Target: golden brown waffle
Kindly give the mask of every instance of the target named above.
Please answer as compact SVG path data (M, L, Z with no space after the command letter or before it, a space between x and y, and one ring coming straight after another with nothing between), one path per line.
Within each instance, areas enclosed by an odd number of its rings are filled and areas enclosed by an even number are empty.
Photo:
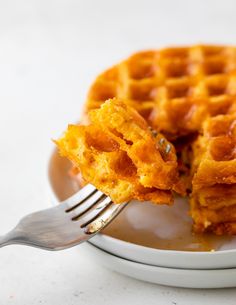
M209 118L204 122L203 129L203 135L200 135L193 147L194 154L192 168L193 173L191 207L191 214L195 223L195 230L199 232L208 231L213 231L218 234L236 234L236 114L230 115L220 115L213 118Z
M103 102L109 98L117 97L122 99L128 104L135 108L149 123L153 128L164 133L164 135L171 139L194 132L199 131L204 120L208 117L224 114L233 113L236 109L235 103L236 87L236 48L232 47L218 46L194 46L188 47L170 48L161 50L141 52L136 54L98 76L94 83L91 87L88 96L85 108L85 113L92 109L98 108Z
M85 180L93 183L117 202L134 198L162 203L171 203L173 190L183 194L185 189L192 193L190 203L195 232L211 231L220 234L236 234L236 143L235 139L236 95L236 48L229 46L198 46L171 48L141 52L134 55L99 75L89 90L82 122L88 123L92 121L91 127L70 127L62 143L61 150L80 167L88 166L85 159L78 165L78 152L83 151L87 156L91 156L96 151L94 170L97 174L96 179L92 181L92 172L81 171ZM114 108L115 102L104 103L108 98L118 98L126 104L121 107L125 109L126 105L131 106L145 119L152 129L162 133L175 146L178 162L178 175L176 171L176 161L175 150L168 141L164 140L166 144L172 148L168 161L160 142L163 136L159 133L155 139L150 137L150 131L147 131L147 125L137 113L128 124L122 121L125 127L117 132L113 117L122 111ZM131 152L134 147L135 140L127 138L127 134L132 134L141 121L144 128L142 142L138 141L144 158L149 156L149 150L146 145L154 149L154 142L160 155L157 163L152 167L144 165L135 161L142 156ZM85 139L86 132L92 137L96 132L99 136L92 141L100 141L106 146L103 140L108 137L117 143L119 148L109 152L93 148ZM67 142L76 143L74 137L80 138L80 149L76 146L71 155L63 146ZM126 164L132 171L135 167L135 174L128 171L123 172L113 168L113 164ZM110 169L109 173L110 180L102 181L102 174L105 168ZM87 112L97 109L102 105L101 109L92 113L90 120ZM163 170L160 170L161 158L163 163ZM127 114L134 111L128 107ZM144 179L141 173L142 169L145 171ZM152 145L146 144L145 141L151 141ZM123 195L118 198L118 193ZM171 161L172 166L167 165Z
M176 154L173 146L160 134L153 133L148 126L146 122L136 111L119 100L114 99L108 101L102 105L100 109L96 110L90 112L90 119L92 123L87 126L83 126L71 125L63 137L57 143L62 155L68 157L80 170L84 179L111 197L114 202L119 203L133 199L144 200L150 200L156 203L164 203L169 204L173 201L172 190L179 191Z

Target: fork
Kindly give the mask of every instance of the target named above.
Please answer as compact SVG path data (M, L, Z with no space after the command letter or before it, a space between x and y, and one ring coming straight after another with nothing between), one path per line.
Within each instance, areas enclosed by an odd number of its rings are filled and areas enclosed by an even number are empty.
M14 229L5 235L0 237L0 247L6 246L12 244L21 244L48 250L60 250L72 247L86 241L102 230L107 225L118 215L127 204L128 202L121 204L114 204L110 198L97 189L93 185L88 184L75 194L55 207L33 213L28 215L23 218Z

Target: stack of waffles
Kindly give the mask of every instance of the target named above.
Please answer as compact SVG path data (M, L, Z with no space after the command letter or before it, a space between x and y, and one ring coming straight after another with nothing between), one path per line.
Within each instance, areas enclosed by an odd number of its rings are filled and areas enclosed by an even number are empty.
M194 222L194 228L196 232L212 231L218 234L236 234L236 160L236 126L236 48L228 46L192 46L142 52L134 55L99 75L89 90L82 121L101 127L104 123L89 119L88 113L101 107L107 99L116 99L109 104L120 103L127 106L144 119L158 137L172 147L171 152L176 153L178 163L177 170L172 168L171 174L167 174L161 178L169 182L168 186L152 185L145 187L156 188L166 191L176 191L181 194L190 192L190 202L191 212ZM115 135L121 149L120 139L126 138L123 132L115 130L106 118L106 128ZM167 164L160 147L156 144L156 148L164 162L153 165L158 167L163 166L165 173ZM155 172L156 181L160 181L160 176ZM170 158L173 166L174 158L172 154ZM69 156L68 151L63 151L64 155ZM139 172L139 168L135 164L135 171ZM144 152L149 155L148 148Z
M191 208L192 216L195 222L194 227L196 232L203 232L206 230L212 231L218 234L236 234L236 114L230 115L219 115L215 117L209 118L203 123L203 131L196 141L193 146L193 152L194 156L192 165L193 177L192 185Z

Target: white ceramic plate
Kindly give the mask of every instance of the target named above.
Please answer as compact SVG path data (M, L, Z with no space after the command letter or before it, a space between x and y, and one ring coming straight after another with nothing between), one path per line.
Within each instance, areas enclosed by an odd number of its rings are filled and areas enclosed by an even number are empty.
M195 269L215 269L232 268L236 267L236 251L234 250L219 251L213 252L189 252L183 251L163 250L159 250L141 246L123 241L101 234L99 234L89 241L90 243L110 253L126 259L145 264L156 266L172 268Z
M206 270L182 269L170 268L166 268L137 263L115 256L87 243L88 253L92 258L105 267L109 269L128 276L141 280L153 283L177 287L192 288L217 288L236 287L236 268L228 269Z
M191 220L187 213L187 205L185 201L179 198L173 207L163 206L157 206L150 203L141 203L133 202L105 229L104 234L99 234L91 239L91 243L106 251L123 258L140 263L161 267L191 269L220 269L236 267L236 238L221 238L209 236L193 236L191 232ZM62 200L71 195L78 187L74 180L70 179L68 175L68 169L71 167L67 160L63 159L54 153L50 161L49 168L49 177L51 188L51 193L54 198L54 202L58 202L58 198ZM203 250L204 246L209 249L214 248L218 248L215 252L209 251L201 252L195 250L199 249Z

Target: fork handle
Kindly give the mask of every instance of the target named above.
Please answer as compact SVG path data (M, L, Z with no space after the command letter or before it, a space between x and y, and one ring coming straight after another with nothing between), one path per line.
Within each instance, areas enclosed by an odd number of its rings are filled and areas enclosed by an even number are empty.
M13 230L2 236L0 236L0 248L3 247L8 246L6 245L17 244L23 244L23 240L24 240L23 236L20 236L13 228Z
M3 236L0 236L0 248L8 245L11 244L11 239L9 239L9 233Z

